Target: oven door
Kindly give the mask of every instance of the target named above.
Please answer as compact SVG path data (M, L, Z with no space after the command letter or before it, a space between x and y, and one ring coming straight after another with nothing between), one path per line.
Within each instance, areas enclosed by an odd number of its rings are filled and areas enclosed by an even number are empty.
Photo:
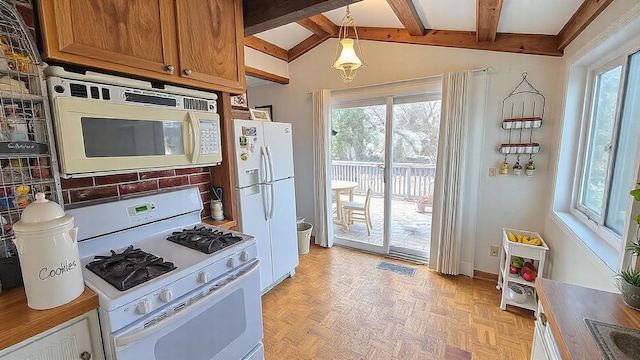
M112 334L110 341L114 358L118 360L174 360L178 359L201 360L224 360L241 359L251 352L261 341L263 336L259 271L259 261L255 260L252 264L237 273L225 276L222 280L217 280L171 303L165 313L178 309L154 324L144 328L139 324L133 324L124 329Z
M66 177L81 174L121 171L135 169L181 167L200 165L212 165L221 162L221 152L218 114L202 112L160 108L126 104L98 103L81 99L60 97L55 99L53 105L55 128L62 173Z

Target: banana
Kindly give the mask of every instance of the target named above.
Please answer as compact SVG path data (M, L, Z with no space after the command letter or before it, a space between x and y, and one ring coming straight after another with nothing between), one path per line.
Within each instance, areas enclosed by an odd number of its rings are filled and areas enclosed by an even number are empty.
M511 232L509 232L508 235L508 240L513 242L517 241L515 235Z
M540 239L536 238L535 237L533 244L534 245L538 246L542 245L542 243Z
M522 241L521 242L525 244L529 244L529 238L527 236L523 236L522 239Z
M520 234L516 234L516 238L517 242L521 243L522 241L522 237L524 237Z

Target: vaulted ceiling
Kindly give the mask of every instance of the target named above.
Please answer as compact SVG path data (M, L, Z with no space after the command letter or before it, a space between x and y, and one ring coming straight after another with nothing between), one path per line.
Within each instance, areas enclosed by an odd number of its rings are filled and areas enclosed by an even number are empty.
M329 38L337 38L339 25L348 5L357 27L360 40L367 40L509 52L553 56L562 56L564 48L596 17L614 0L361 0L243 0L245 29L245 45L256 50L288 62L293 61Z

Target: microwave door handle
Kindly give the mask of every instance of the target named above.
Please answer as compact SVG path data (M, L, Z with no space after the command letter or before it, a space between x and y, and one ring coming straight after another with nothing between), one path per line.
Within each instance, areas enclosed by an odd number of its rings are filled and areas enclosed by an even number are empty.
M199 122L196 114L192 112L188 112L188 116L191 135L192 147L192 154L191 163L195 165L198 161L200 156L200 145L201 139L200 135Z
M242 281L246 278L251 276L258 268L260 261L256 260L251 266L245 269L243 273L224 285L210 292L194 304L181 311L170 316L157 324L135 332L115 337L114 341L116 348L123 348L132 345L165 328L169 327L178 321L203 307L208 305L208 300L213 296L217 294L236 283Z

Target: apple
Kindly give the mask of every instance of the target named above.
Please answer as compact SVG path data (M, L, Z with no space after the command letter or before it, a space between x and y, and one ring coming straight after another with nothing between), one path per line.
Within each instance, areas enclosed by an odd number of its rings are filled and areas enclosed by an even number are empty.
M527 270L522 274L522 278L527 281L531 282L535 281L535 280L537 276L536 272L535 272L532 270Z
M518 274L518 271L519 269L513 266L510 266L509 271L512 274Z
M523 267L529 268L530 269L534 271L538 270L535 267L535 266L532 261L526 261L525 263L524 261Z

